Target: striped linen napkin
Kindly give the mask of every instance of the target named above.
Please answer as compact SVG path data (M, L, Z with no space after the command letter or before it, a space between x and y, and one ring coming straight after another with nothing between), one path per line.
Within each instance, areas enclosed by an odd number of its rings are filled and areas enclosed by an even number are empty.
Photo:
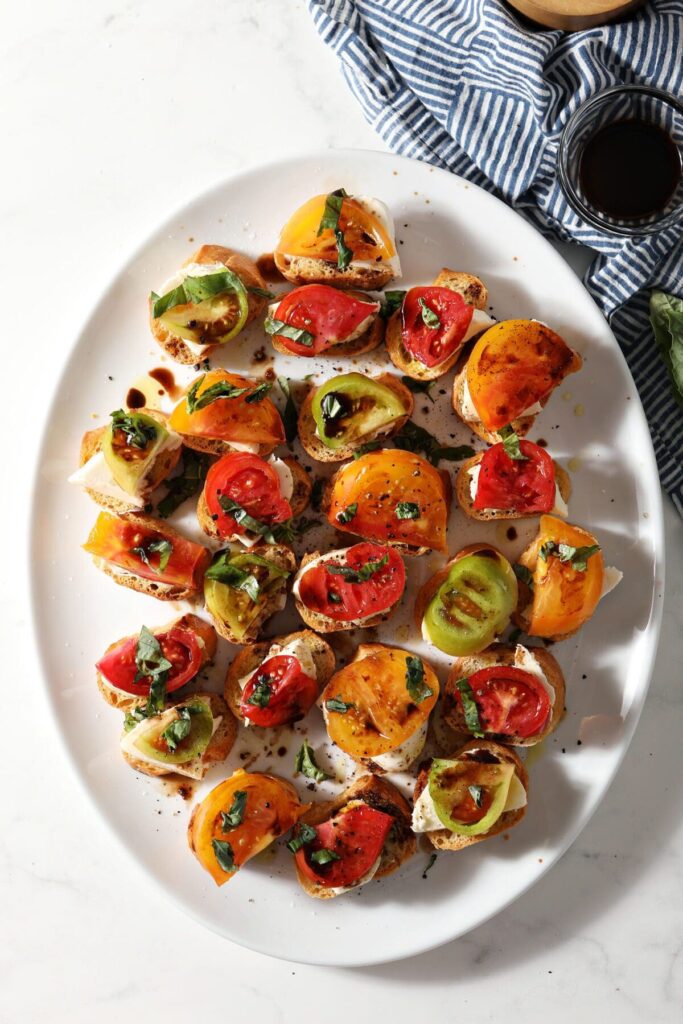
M338 54L346 80L362 106L367 119L395 152L439 165L497 194L547 235L593 247L599 253L585 275L584 284L607 317L627 359L648 418L662 484L683 516L683 409L676 401L665 366L658 353L647 316L650 287L679 294L683 293L683 232L680 226L652 237L625 239L605 236L581 221L567 203L554 174L560 132L578 105L591 95L615 84L645 83L680 97L683 92L683 0L655 0L628 21L574 33L531 30L497 0L308 0L320 36Z

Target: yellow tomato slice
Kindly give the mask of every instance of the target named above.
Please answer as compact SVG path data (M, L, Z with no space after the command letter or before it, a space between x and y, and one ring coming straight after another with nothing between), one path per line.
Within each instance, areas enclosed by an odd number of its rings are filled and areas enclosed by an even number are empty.
M232 776L215 787L193 811L188 828L188 842L196 857L218 885L226 883L243 864L293 827L299 817L311 804L302 805L292 784L278 777L263 773L250 773L238 768ZM234 862L234 870L226 871L217 858L222 855L220 844L228 844L229 848L223 856ZM229 819L242 818L233 828L230 821L226 821L224 815ZM241 816L238 808L243 801ZM219 844L218 855L215 844Z
M533 575L533 600L529 615L528 635L543 637L561 636L573 632L591 617L600 599L604 576L604 563L601 550L587 558L586 570L577 570L571 564L551 555L544 560L539 554L543 545L550 541L575 547L584 547L597 544L596 538L586 530L545 514L540 520L539 535L520 558L520 563L530 569Z
M196 393L197 400L210 388L223 382L238 388L249 388L249 392L230 398L219 398L195 412L189 412L185 396L172 412L169 423L171 429L181 434L243 443L274 444L285 443L284 429L281 418L275 406L268 397L252 402L246 401L259 383L222 369L216 369L205 373Z
M448 497L447 486L438 470L423 458L413 453L397 449L369 453L343 467L336 475L331 494L328 520L338 529L350 532L372 540L394 542L446 552L446 529L448 513ZM399 518L401 504L417 505L417 516L413 518Z
M381 645L368 644L359 646L357 659L343 668L332 677L322 695L323 705L326 709L327 727L330 738L343 750L355 759L370 758L392 751L413 735L427 720L437 700L439 689L438 679L430 665L421 658L424 674L421 682L432 692L418 703L408 686L408 659L414 657L410 652ZM327 700L351 706L345 711L327 708Z
M282 230L275 252L285 255L315 258L336 264L338 257L335 235L331 229L326 229L318 236L318 230L325 207L327 195L319 195L309 200L295 212ZM373 261L391 259L396 253L394 243L379 218L368 211L353 197L343 199L339 220L339 226L343 232L345 244L352 250L354 260Z
M467 382L472 401L483 424L489 430L498 430L516 419L528 408L547 397L566 375L579 370L582 364L581 357L570 348L559 335L540 322L527 320L506 320L488 329L475 344L467 364Z

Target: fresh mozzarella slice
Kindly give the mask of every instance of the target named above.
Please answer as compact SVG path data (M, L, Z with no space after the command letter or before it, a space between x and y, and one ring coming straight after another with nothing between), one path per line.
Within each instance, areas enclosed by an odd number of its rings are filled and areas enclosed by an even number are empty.
M303 638L298 638L283 647L275 643L271 645L261 664L276 655L290 656L297 659L304 673L317 680L317 672L315 662L307 642ZM253 676L260 670L260 665L250 673L239 680L239 688L243 691Z
M461 408L461 415L464 420L468 422L481 422L480 417L473 402L469 388L466 375L463 380L461 400L460 404ZM527 416L536 415L542 411L542 407L540 403L536 402L519 414L519 418Z
M604 598L608 594L620 583L623 578L623 573L614 567L609 566L604 568L603 584L600 599Z
M439 818L427 784L414 804L412 819L412 828L414 832L419 833L441 830L445 827ZM503 813L520 809L528 804L526 791L521 781L515 773L511 779L507 798Z
M129 494L114 481L103 452L98 451L82 466L68 478L68 482L97 492L102 495L122 501L135 508L143 509L146 500L139 495Z
M371 867L354 885L343 887L332 887L330 891L336 895L340 895L367 884L375 875L380 865L382 857L380 855Z
M411 736L396 748L386 753L372 758L373 763L388 772L398 772L406 770L419 756L424 748L427 736L428 722L425 721L421 727Z
M531 650L520 644L517 644L514 657L514 667L527 672L539 680L548 694L552 707L555 703L555 692L554 688L547 678L537 659Z

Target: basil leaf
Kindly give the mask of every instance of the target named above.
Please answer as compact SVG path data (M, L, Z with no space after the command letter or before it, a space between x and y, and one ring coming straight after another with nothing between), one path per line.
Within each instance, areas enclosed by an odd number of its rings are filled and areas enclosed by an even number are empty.
M232 499L224 495L219 495L219 503L223 511L230 515L236 522L247 530L255 534L272 540L272 526L256 519L249 514L244 508Z
M523 454L520 447L520 440L517 434L509 423L498 431L500 437L501 437L504 449L509 458L515 461L523 461L527 459Z
M328 421L333 420L344 412L344 407L338 397L334 392L328 392L323 398L321 404L321 411L324 419Z
M142 562L158 574L164 571L167 566L173 550L173 544L168 539L162 538L148 542L146 546L138 546L131 549L131 553L136 554ZM159 553L159 562L158 566L152 565L150 561L150 554Z
M160 644L157 638L146 626L142 626L136 645L135 660L137 671L133 682L138 682L145 678L150 678L150 688L145 715L149 716L164 709L166 694L166 683L169 672L173 667L171 662L165 658Z
M299 821L297 833L286 845L291 852L295 853L305 845L309 844L316 838L317 834L316 829L305 823Z
M268 706L272 695L271 677L266 674L261 674L257 676L255 687L248 699L247 697L246 703L263 708Z
M511 630L508 639L508 644L516 646L523 631L520 628L516 627Z
M247 286L247 291L257 296L267 299L272 299L276 297L275 293L267 289L261 288L257 286Z
M227 269L211 274L194 277L186 277L182 284L160 297L153 292L151 293L152 309L152 317L157 318L174 307L190 303L197 304L222 294L233 292L238 293L243 293L245 289L241 279L231 271Z
M361 445L353 454L353 459L356 460L368 453L380 449L382 445L380 440L372 440Z
M157 506L156 513L161 518L167 518L186 500L200 491L203 486L210 462L209 456L185 447L182 457L182 470L180 474L167 481L168 489L167 493Z
M222 870L228 873L233 873L236 869L234 861L234 854L232 846L229 842L223 840L211 839L212 845L216 859Z
M381 559L368 562L359 569L354 569L348 566L327 565L328 573L335 575L341 575L347 582L354 583L361 583L366 582L371 579L373 575L387 565L389 558L388 551Z
M161 733L161 738L165 740L169 751L175 751L179 742L186 738L189 734L191 730L191 715L188 707L178 709L178 718L171 722L167 728Z
M418 301L419 308L420 306L423 323L429 328L435 330L440 329L442 325L439 316L430 308L421 296Z
M320 866L323 866L327 864L341 859L339 855L333 851L325 848L312 852L310 859L310 861Z
M250 387L238 387L225 380L216 382L205 389L198 398L197 394L198 390L207 375L203 374L194 382L188 391L186 399L188 413L192 414L208 406L217 400L235 398L249 392Z
M525 566L515 562L512 567L516 577L528 587L533 590L533 576L530 570Z
M411 698L415 704L419 704L429 697L433 695L432 689L428 686L424 680L424 665L421 659L416 656L408 656L406 663L406 687Z
M424 453L432 465L437 466L440 460L459 461L471 457L475 451L469 446L446 447L441 445L435 437L424 428L415 424L409 420L393 438L395 444L397 448L420 454Z
M266 333L272 336L279 336L287 338L306 347L312 347L314 342L314 335L302 328L298 328L269 316L264 323L264 329Z
M247 800L247 795L246 791L239 790L235 792L231 806L228 812L221 811L221 831L224 833L231 831L243 823Z
M420 514L420 509L418 504L413 502L399 502L396 507L395 513L397 518L401 520L411 520L419 518Z
M380 311L381 317L386 320L397 310L401 308L406 294L406 290L390 290L383 293Z
M429 858L426 866L422 874L422 878L426 879L428 873L434 865L436 861L437 857L437 853L432 853Z
M358 503L352 503L337 514L336 518L339 523L346 524L352 521L356 514L358 509Z
M289 379L282 377L278 377L278 383L286 399L285 409L282 418L285 431L286 440L289 444L297 437L297 422L298 416L296 406L292 397Z
M456 681L456 686L460 693L462 701L465 723L468 730L475 736L482 739L484 735L480 721L478 708L474 698L472 689L466 677Z
M435 401L431 394L431 388L436 384L436 380L429 380L425 381L421 380L417 380L405 375L401 377L401 381L412 393L424 393L433 404Z
M683 406L683 298L660 291L652 291L650 299L650 320L657 345L672 382L674 395L679 405Z
M151 292L150 299L152 306L152 316L156 319L162 315L170 309L182 304L186 304L187 300L185 291L182 284L161 297L154 292Z
M229 562L230 552L223 552L205 573L205 578L227 585L233 589L245 592L254 603L258 603L260 596L260 585L256 576Z
M332 604L342 604L343 602L342 597L334 591L328 591L327 597L328 601Z
M274 542L290 544L297 540L309 530L319 526L319 521L303 517L295 521L291 519L279 524L274 525L270 535Z
M133 707L130 711L126 712L124 719L124 730L127 732L131 731L137 724L149 717L145 707Z
M563 543L557 544L553 541L548 541L542 545L539 551L539 556L546 562L549 556L556 557L563 563L569 563L577 571L586 572L589 557L601 550L599 545L594 545L575 547Z
M343 232L339 225L343 199L348 197L345 191L342 187L327 195L323 213L317 233L318 238L324 230L332 230L335 236L338 256L337 264L339 269L346 269L353 257L353 252L345 243Z
M305 739L295 758L294 767L295 772L300 772L306 777L314 780L317 782L322 782L332 777L319 767L316 762L314 752Z
M119 430L125 434L127 446L143 450L155 441L158 433L156 428L143 420L140 416L134 413L128 413L120 409L111 413L113 431Z
M248 404L259 402L269 393L273 386L272 382L263 381L248 395L245 401Z
M325 705L327 710L343 714L347 713L350 709L355 708L355 704L346 702L342 699L340 695L337 695L337 697L326 700Z
M468 786L468 790L477 808L481 808L483 805L483 786L473 784Z

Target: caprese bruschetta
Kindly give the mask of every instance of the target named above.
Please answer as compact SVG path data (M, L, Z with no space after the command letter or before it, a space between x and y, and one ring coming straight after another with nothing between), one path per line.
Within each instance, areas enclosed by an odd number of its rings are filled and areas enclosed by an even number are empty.
M527 440L520 440L511 430L503 440L463 462L456 476L456 493L460 507L468 517L482 521L528 518L547 512L562 516L568 515L567 503L571 492L571 483L568 473L556 463L543 447Z
M459 358L463 345L494 324L495 320L486 312L488 293L484 283L473 275L443 268L432 285L413 287L405 293L400 306L389 318L386 330L386 344L389 357L402 373L417 380L427 381L436 379L448 372Z
M431 550L446 552L446 529L451 497L450 479L416 453L398 449L384 449L366 454L339 469L329 481L323 495L323 506L330 524L342 531L352 533L369 540L397 547L405 555L422 555Z
M296 210L282 230L273 254L276 267L285 278L295 284L325 283L348 289L378 290L402 272L397 252L393 220L384 202L365 196L349 196L342 187L330 193L313 197Z
M538 535L521 555L515 569L520 582L518 607L514 616L515 623L528 635L557 641L569 637L591 618L600 600L614 589L622 578L622 573L613 567L605 567L602 552L597 538L582 528L565 522L553 516L543 515L540 520Z
M357 371L332 377L321 386L310 390L300 409L298 423L298 434L302 446L311 457L322 462L341 462L363 452L365 446L375 443L377 447L400 430L412 415L415 400L409 389L395 375L386 373L374 378Z
M516 576L510 563L494 546L483 544L475 544L462 549L445 566L423 585L418 594L415 607L415 622L425 641L450 655L460 657L484 651L507 627L518 603L518 585Z
M269 314L264 323L264 330L270 337L276 351L306 358L323 354L335 356L356 356L371 351L379 346L384 339L385 325L380 313L380 302L360 292L346 292L325 284L310 284L299 287L279 298L269 306Z
M439 692L438 678L429 663L406 650L381 644L362 644L358 648L352 661L333 675L321 696L321 705L328 733L333 742L352 758L374 773L396 772L408 769L422 753L426 741L429 717L436 704Z
M284 607L286 602L287 581L296 569L296 558L291 548L281 544L266 544L256 550L237 551L228 549L216 553L204 575L204 596L206 605L218 634L237 645L256 641L263 627L269 618Z
M194 364L203 359L218 347L235 338L247 324L254 320L264 309L267 295L266 285L255 263L243 254L219 245L204 245L185 261L179 270L149 297L150 322L153 335L164 351L172 358L181 364Z
M367 775L358 779L335 799L313 805L299 819L287 848L293 853L299 883L309 896L322 899L337 897L396 871L414 854L417 844L411 828L410 806L400 792L386 780Z
M519 438L525 436L552 393L567 375L579 371L582 365L582 358L552 329L538 320L504 320L493 325L476 342L463 368L455 377L453 388L453 406L456 413L470 429L490 445L503 440L502 429L509 426Z
M291 724L305 717L318 698L320 690L326 685L335 668L335 656L333 650L325 640L310 630L304 630L243 647L231 663L226 674L224 695L234 715L246 725L267 728Z
M529 784L527 772L518 755L510 748L486 739L474 739L449 758L434 758L422 766L416 782L412 815L412 828L416 834L424 834L435 849L456 851L509 830L521 821L526 811Z

